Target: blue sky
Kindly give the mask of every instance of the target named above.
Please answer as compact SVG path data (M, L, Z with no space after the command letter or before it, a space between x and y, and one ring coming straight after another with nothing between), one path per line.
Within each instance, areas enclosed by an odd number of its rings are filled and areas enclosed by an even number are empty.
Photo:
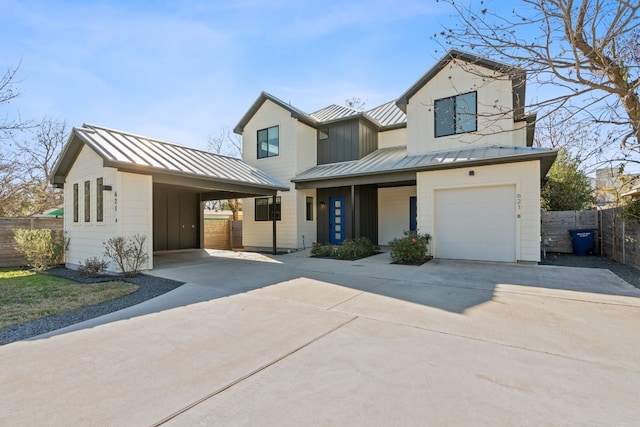
M308 112L354 97L362 98L370 108L396 98L426 71L445 52L429 37L454 14L450 6L431 0L406 0L402 2L378 0L351 0L316 2L285 0L195 1L24 1L0 0L0 67L11 67L21 63L18 75L22 94L5 113L40 120L43 116L66 121L72 127L87 122L206 149L206 138L226 125L233 127L263 90Z

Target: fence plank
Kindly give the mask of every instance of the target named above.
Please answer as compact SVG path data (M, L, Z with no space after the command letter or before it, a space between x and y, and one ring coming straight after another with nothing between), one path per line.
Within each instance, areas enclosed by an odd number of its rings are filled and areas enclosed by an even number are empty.
M2 217L0 220L0 267L9 267L22 266L26 265L26 261L23 256L15 250L14 231L18 229L50 229L58 231L63 231L63 218L12 218Z
M542 238L543 238L548 252L572 253L573 249L569 231L573 229L589 229L598 230L598 211L562 211L542 212L541 221ZM596 239L598 238L596 233Z

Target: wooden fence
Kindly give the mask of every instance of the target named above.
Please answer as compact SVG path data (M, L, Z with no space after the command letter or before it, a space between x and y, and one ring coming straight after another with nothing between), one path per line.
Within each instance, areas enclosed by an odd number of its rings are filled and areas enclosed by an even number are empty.
M588 229L599 230L599 218L598 211L593 210L589 211L564 211L542 212L541 221L542 238L548 252L573 253L573 248L569 232L568 230L577 229ZM599 237L596 231L596 242ZM596 250L598 249L598 245L596 245Z
M10 267L26 265L26 261L22 255L18 253L15 249L14 230L19 229L50 229L59 231L63 230L63 218L0 218L0 267Z
M242 248L242 221L226 220L208 220L210 219L204 221L204 247L208 249L233 249Z
M602 254L621 263L640 269L640 222L637 220L631 220L623 221L614 208L600 211L601 230L602 238L600 243Z

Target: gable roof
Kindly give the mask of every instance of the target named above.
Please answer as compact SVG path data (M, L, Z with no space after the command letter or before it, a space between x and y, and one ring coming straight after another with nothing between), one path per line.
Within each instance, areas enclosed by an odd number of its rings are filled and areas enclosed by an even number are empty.
M318 122L315 118L270 94L263 91L238 123L233 129L235 133L242 134L246 125L266 101L269 100L273 102L291 113L291 117L299 120L311 126L315 126Z
M84 145L90 147L103 161L104 167L112 167L122 171L154 175L154 181L170 184L190 185L205 190L237 191L243 194L270 194L279 190L286 191L288 187L265 173L237 159L159 140L89 124L84 124L79 128L74 128L53 169L51 183L60 187L64 185L66 177Z
M410 98L414 95L442 70L453 60L460 60L509 75L512 81L513 103L515 113L514 120L518 121L523 119L524 110L526 79L526 74L525 70L503 63L480 56L472 54L455 49L450 49L440 60L397 99L396 104L400 109L406 113L406 107Z
M320 188L330 186L393 182L393 181L415 179L416 172L505 163L534 160L540 160L541 176L545 176L552 164L557 154L557 150L546 148L491 145L487 146L478 146L418 154L408 156L406 146L399 146L379 149L359 160L319 165L302 172L292 179L297 188Z

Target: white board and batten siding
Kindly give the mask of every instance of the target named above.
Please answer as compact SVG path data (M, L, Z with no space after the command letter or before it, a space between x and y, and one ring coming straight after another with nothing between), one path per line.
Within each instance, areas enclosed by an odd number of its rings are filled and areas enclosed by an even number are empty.
M422 231L432 234L432 252L435 257L442 258L514 262L519 261L536 262L540 260L540 218L539 161L525 162L417 173L418 199L418 228Z
M150 256L150 263L143 269L152 268L152 229L152 189L151 176L122 173L113 168L103 167L103 161L92 149L84 145L66 178L64 186L65 200L65 235L69 240L69 247L64 259L68 267L73 268L83 265L88 258L96 257L100 259L104 259L104 249L103 242L113 237L121 235L126 236L138 233L148 235L147 249ZM97 207L97 178L103 178L103 185L112 185L112 191L103 191L103 221L97 221L96 211ZM84 201L84 181L90 181L90 221L85 222ZM78 184L78 221L74 222L73 190L74 184ZM109 271L117 272L117 267L113 264L109 266ZM144 215L137 219L135 215Z
M392 239L402 237L405 230L409 230L410 226L410 198L416 195L416 186L408 186L404 187L382 188L378 189L378 241L380 245L387 245Z
M258 168L283 183L289 183L290 191L279 192L278 195L281 199L281 221L277 221L277 247L283 249L295 249L303 247L302 235L306 236L304 243L307 248L310 242L315 241L315 211L313 221L306 221L306 196L314 197L315 205L315 191L303 192L295 191L295 185L289 180L298 173L315 165L317 157L315 148L316 140L315 130L291 117L292 113L267 99L261 107L244 127L243 136L243 161ZM273 230L271 221L255 221L255 202L253 198L243 199L244 206L243 219L243 247L250 249L271 249ZM279 155L261 159L257 159L257 131L268 127L279 126Z

